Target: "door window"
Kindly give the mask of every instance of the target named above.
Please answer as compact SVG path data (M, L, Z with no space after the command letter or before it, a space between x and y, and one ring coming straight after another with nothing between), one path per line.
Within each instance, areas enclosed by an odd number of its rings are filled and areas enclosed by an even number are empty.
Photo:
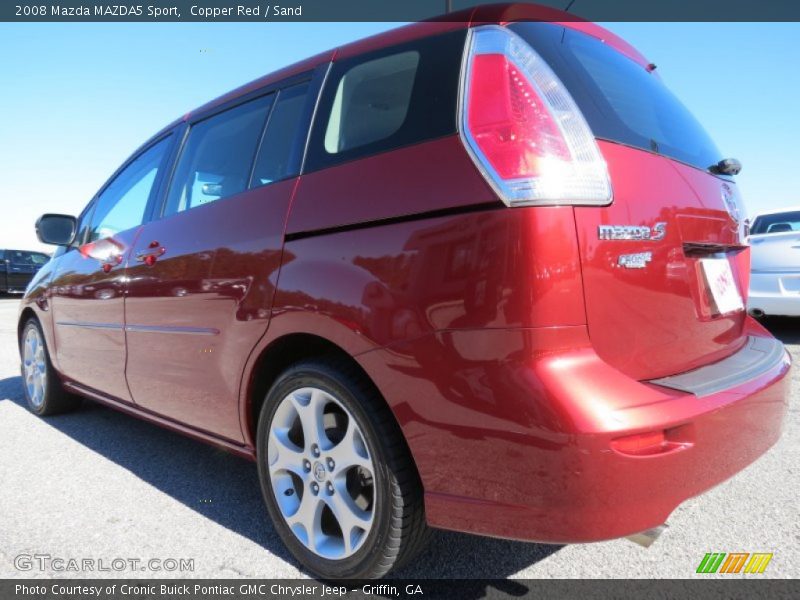
M9 259L11 264L17 266L33 266L32 253L29 252L13 250L9 252Z
M255 154L274 95L268 95L235 107L206 119L192 126L184 149L178 163L168 196L165 215L171 215L237 194L247 189Z
M169 137L155 144L134 159L105 189L97 199L91 222L89 242L110 237L118 233L140 225L143 221L146 208L151 194L158 170L162 163L169 145Z
M307 82L285 88L280 91L269 119L253 172L253 187L263 185L297 175L299 168L299 158L302 148L297 148L297 153L295 146L302 146L305 136L299 136L303 118L309 85ZM307 129L303 127L303 135Z

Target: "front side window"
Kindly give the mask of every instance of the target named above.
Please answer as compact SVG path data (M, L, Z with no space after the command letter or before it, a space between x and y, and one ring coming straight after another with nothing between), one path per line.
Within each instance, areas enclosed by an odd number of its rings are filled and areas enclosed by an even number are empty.
M169 136L152 146L137 157L107 186L97 199L91 221L89 242L107 238L137 226L143 222L145 212L157 173L162 163L169 145Z
M73 242L73 247L77 247L83 244L87 238L89 231L93 209L95 204L94 201L87 206L78 218L75 238Z
M268 95L235 107L208 118L192 126L172 180L164 215L170 215L216 201L242 192L247 189L255 155L267 115L275 95Z

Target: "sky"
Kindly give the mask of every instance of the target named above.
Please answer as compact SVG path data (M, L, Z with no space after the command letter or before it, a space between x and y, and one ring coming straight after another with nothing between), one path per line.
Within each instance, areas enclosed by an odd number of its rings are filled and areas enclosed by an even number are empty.
M36 241L33 224L43 212L78 213L108 177L141 143L168 123L209 100L266 73L322 51L397 26L383 23L118 23L4 24L0 24L0 239L0 248L49 249ZM800 23L617 23L604 25L637 47L658 69L665 81L704 125L725 155L740 159L744 166L738 180L749 213L800 204L794 185L800 124L797 112L800 83L797 70L800 59Z

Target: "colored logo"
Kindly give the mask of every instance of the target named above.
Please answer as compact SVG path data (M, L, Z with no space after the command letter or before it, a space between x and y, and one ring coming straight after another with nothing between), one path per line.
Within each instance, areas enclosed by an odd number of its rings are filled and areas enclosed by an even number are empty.
M697 568L696 572L704 574L722 573L726 574L745 573L750 574L763 573L773 557L773 553L707 553L702 560Z

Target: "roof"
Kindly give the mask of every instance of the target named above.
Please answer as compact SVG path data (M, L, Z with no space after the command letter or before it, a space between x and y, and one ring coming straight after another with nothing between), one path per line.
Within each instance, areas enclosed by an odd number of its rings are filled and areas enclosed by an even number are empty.
M582 32L602 40L607 44L643 66L647 66L648 62L635 48L618 36L603 28L569 13L538 4L522 3L481 5L392 29L321 53L268 74L235 89L191 111L164 128L158 135L197 114L280 80L312 69L321 64L351 57L366 52L441 33L487 24L504 24L521 21L542 21L553 22Z

